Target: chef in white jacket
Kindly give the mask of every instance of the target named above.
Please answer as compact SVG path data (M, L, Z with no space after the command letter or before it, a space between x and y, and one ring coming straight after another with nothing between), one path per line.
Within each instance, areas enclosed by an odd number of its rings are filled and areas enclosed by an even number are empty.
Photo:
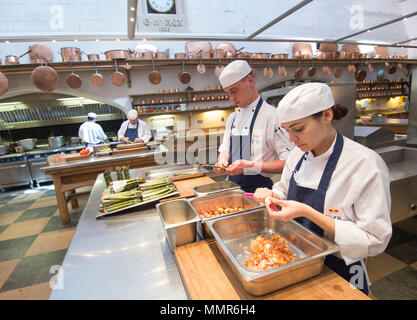
M256 188L265 187L272 188L273 183L271 179L273 174L281 173L286 159L289 153L295 146L289 142L288 134L280 127L275 108L267 103L261 98L255 85L254 79L250 65L245 60L235 60L227 65L219 76L219 80L223 88L238 109L228 117L222 143L219 149L217 165L227 167L225 170L215 168L214 172L219 174L225 172L229 174L228 179L236 183L247 192L254 192Z
M368 295L370 284L363 261L366 257L378 255L384 251L392 234L390 215L391 204L389 171L384 161L376 152L341 135L335 128L332 121L339 119L347 113L347 108L335 104L330 87L322 83L308 83L294 88L278 104L278 115L282 126L289 132L290 140L298 146L290 154L286 162L280 182L273 185L273 190L259 189L255 194L255 199L264 200L270 216L283 221L294 219L312 231L334 241L340 247L340 252L326 257L325 264L363 292Z
M136 143L143 142L148 143L152 136L150 129L148 125L145 121L138 119L138 114L136 110L130 110L127 116L128 120L124 121L121 126L118 132L118 137L119 141L126 143Z
M92 152L92 146L96 144L102 143L103 141L107 140L107 137L100 125L96 123L97 116L98 115L92 112L87 114L88 120L80 126L79 131L79 135L80 139L86 143L86 148L89 148Z

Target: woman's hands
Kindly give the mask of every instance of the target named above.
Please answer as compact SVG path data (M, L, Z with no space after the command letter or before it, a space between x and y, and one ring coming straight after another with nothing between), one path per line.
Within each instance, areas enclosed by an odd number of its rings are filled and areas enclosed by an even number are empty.
M266 197L265 204L268 214L272 217L285 222L298 217L302 216L309 217L311 213L314 209L307 205L300 202L295 201L291 200L281 200L274 197Z
M230 175L232 176L241 174L243 173L245 168L251 168L254 166L254 162L252 161L241 159L236 161L235 162L226 168L226 172Z

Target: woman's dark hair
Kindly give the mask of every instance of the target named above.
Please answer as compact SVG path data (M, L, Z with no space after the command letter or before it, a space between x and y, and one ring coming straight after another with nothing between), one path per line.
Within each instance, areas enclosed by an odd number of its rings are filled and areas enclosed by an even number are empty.
M338 120L344 117L348 112L348 108L338 104L335 104L335 105L331 107L331 109L333 113L333 118L336 120ZM322 111L312 115L313 118L320 118L323 112Z

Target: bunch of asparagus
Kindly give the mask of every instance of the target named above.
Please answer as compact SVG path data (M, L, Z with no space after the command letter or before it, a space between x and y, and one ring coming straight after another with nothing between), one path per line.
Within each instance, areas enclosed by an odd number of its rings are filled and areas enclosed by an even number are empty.
M143 184L144 182L144 178L143 176L139 176L139 177L126 180L121 180L124 181L126 183L121 191L118 192L122 192L133 189L134 188L138 188L142 182ZM114 183L113 181L112 183L110 183L113 194L115 191L113 187L113 183ZM117 181L116 183L118 183Z
M142 201L141 192L138 188L134 188L123 192L113 193L110 189L106 189L103 193L101 203L99 208L100 212L109 212L114 211L121 208L135 204Z
M142 193L142 197L143 201L148 201L171 193L176 191L176 187L172 184L172 180L168 177L160 177L162 178L153 179L147 182L140 185L140 189Z

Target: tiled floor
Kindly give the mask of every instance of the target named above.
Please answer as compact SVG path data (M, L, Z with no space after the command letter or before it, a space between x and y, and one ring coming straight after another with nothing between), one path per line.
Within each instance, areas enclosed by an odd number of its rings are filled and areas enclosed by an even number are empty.
M50 282L55 273L53 266L62 264L66 252L87 199L79 199L79 208L74 210L69 205L71 224L63 226L60 220L53 185L33 189L25 189L0 193L0 299L48 299L51 291ZM368 270L371 282L371 297L375 299L417 299L417 217L412 217L394 225L392 238L385 252L375 257L368 258Z

